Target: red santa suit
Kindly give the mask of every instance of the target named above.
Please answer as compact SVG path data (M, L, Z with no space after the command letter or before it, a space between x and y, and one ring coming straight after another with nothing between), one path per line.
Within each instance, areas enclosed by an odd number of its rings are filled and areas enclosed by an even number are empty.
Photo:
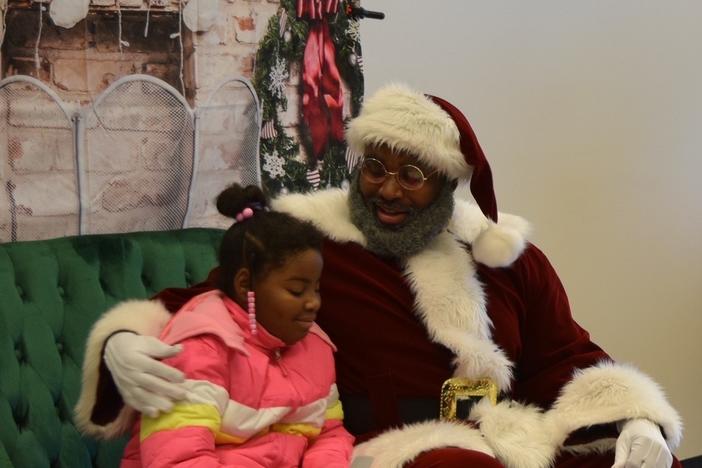
M337 381L345 411L345 424L362 442L353 453L360 466L392 467L433 456L437 449L452 447L450 457L458 449L476 456L471 466L503 465L518 468L611 466L616 438L615 422L644 417L659 425L672 451L681 440L681 420L656 383L631 366L613 363L572 318L564 288L543 253L526 241L527 223L520 218L501 214L498 220L489 167L464 116L446 102L410 93L405 88L390 87L365 102L362 114L351 123L346 139L360 153L365 144L387 144L418 157L422 162L455 179L471 177L471 192L479 205L457 200L449 225L416 254L401 261L381 258L367 250L365 236L351 221L347 192L339 189L280 197L273 208L313 222L327 237L323 253L325 261L321 285L322 305L317 321L336 344ZM91 335L84 371L86 384L79 404L78 421L85 428L110 436L128 427L129 410L121 407L121 401L99 359L104 340L117 328L136 329L123 319L106 316ZM492 380L500 394L495 406L485 398L471 409L468 424L437 420L441 384L449 377ZM213 286L206 283L190 290L172 290L160 296L169 310L175 310L191 296ZM154 334L169 316L165 307L159 317L144 321L138 332Z

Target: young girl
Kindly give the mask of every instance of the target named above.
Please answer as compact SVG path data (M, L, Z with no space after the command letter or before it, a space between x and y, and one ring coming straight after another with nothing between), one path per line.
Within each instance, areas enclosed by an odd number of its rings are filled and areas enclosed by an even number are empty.
M186 373L188 397L177 404L171 412L152 418L142 415L122 460L121 468L187 466L192 467L347 467L350 460L353 438L342 426L343 415L336 387L333 357L334 346L326 335L314 322L320 303L318 288L323 263L321 253L322 235L316 228L282 213L266 210L267 202L259 188L233 185L220 194L217 200L218 211L237 220L223 236L219 256L220 272L218 289L195 297L176 313L160 337L169 344L181 343L183 352L165 361Z

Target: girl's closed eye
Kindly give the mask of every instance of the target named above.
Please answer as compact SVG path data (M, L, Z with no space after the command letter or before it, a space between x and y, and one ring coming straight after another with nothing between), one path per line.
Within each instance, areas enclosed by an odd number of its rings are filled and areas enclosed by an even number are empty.
M286 288L288 292L292 295L296 297L300 297L304 295L307 289L309 283L308 280L295 278L288 281Z

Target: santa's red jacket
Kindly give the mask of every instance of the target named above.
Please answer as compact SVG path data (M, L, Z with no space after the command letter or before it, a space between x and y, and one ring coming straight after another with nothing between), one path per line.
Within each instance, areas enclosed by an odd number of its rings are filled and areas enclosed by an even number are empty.
M294 194L277 199L274 208L314 222L326 235L321 291L323 302L317 321L339 348L336 355L337 379L346 413L346 425L363 440L383 432L357 447L355 455L371 457L377 466L395 466L433 448L452 446L485 452L500 459L507 466L546 467L558 462L559 454L612 451L617 434L609 430L616 421L645 417L659 424L672 450L679 444L682 430L680 419L656 383L631 366L614 363L573 319L562 283L543 253L524 240L528 225L519 217L500 215L501 252L486 265L476 262L471 250L479 236L487 230L489 223L476 206L459 200L448 229L437 236L425 250L403 262L380 258L366 250L364 236L350 221L346 192L334 189L307 195ZM193 295L213 287L210 281L189 289L167 290L158 296L166 306L137 328L125 313L121 318L110 312L98 323L90 336L84 373L86 383L78 407L78 421L83 428L103 436L117 435L130 425L130 411L122 405L98 357L108 333L121 327L155 335L169 315ZM493 380L501 392L497 406L484 399L470 410L471 425L436 420L441 384L451 376ZM398 429L402 422L416 423Z

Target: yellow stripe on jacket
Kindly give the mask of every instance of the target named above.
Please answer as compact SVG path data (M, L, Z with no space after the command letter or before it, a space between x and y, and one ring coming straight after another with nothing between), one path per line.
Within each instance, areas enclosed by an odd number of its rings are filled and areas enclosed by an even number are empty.
M186 427L203 427L209 429L215 436L215 440L216 444L231 443L238 444L243 443L245 439L233 436L220 431L221 423L221 417L217 409L213 406L206 404L179 403L169 412L154 418L143 415L141 419L140 441L144 440L155 432L170 430Z
M140 439L142 441L156 432L196 426L209 429L214 435L216 444L240 444L253 437L262 435L271 431L314 438L319 435L325 420L343 420L343 411L336 386L332 385L328 396L299 408L275 407L256 409L230 399L226 401L226 393L223 388L209 382L192 380L185 383L190 388L189 401L180 402L169 412L154 418L142 415Z

